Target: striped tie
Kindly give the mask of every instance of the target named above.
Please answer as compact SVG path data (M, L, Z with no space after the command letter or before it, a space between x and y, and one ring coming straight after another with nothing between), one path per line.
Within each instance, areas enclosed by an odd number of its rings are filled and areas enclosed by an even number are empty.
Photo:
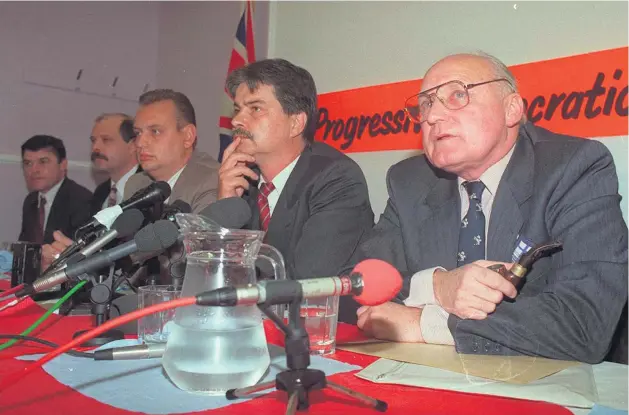
M267 231L271 217L271 213L268 201L268 195L276 188L272 183L261 183L258 196L257 201L260 213L260 223L262 230Z

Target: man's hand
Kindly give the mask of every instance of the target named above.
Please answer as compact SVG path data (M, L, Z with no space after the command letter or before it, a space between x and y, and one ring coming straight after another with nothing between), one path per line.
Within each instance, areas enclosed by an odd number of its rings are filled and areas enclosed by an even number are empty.
M255 156L238 151L238 147L243 139L237 136L233 141L225 150L219 171L218 194L218 199L222 199L230 197L241 197L245 190L249 189L249 182L245 179L248 177L254 180L258 180L258 175L252 169L247 166L247 163L255 163Z
M421 332L420 321L422 309L418 308L409 307L396 303L389 302L376 306L362 306L357 311L358 319L357 326L369 335L379 339L401 342L424 342Z
M72 244L73 242L70 238L66 237L63 233L59 231L55 231L53 234L54 242L51 244L46 244L42 246L41 261L41 267L42 271L48 268L53 261L57 258L59 254Z
M494 264L502 264L509 268L512 264L480 260L451 271L436 270L433 276L433 281L435 297L439 305L449 313L464 319L472 319L481 320L486 318L488 314L492 313L505 296L512 298L517 297L517 291L513 285L496 272L486 268Z

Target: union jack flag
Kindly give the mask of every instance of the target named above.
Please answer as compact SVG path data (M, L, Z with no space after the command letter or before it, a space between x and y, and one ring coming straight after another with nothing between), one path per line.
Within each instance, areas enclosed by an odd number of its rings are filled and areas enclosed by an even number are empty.
M255 61L255 55L253 25L253 5L251 1L247 0L243 5L243 9L236 32L235 36L227 74L228 75L234 70ZM231 122L233 111L233 100L225 88L222 103L221 114L219 118L220 142L220 146L218 160L221 161L226 147L232 142L232 131Z

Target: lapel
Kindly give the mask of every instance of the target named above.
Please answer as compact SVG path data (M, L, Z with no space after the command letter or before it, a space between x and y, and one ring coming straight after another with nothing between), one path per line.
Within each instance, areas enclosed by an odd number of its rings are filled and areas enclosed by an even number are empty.
M61 228L62 224L61 215L68 215L68 212L64 212L66 205L64 201L68 200L72 197L68 189L69 183L67 182L71 179L64 178L62 183L53 201L48 201L48 203L52 203L51 206L44 234L44 240L48 240L49 237L52 238L52 233L56 230Z
M286 236L292 233L287 231L293 223L293 216L292 211L298 201L303 189L305 185L304 181L310 177L309 171L312 154L312 146L306 146L289 177L280 195L270 220L269 226L265 240L277 248L282 252L288 252L290 241Z
M187 195L195 190L190 188L190 184L197 182L198 178L195 175L196 165L199 161L198 154L195 151L184 168L173 188L169 200L171 203L178 199L188 201L192 207L194 200L194 194Z
M487 260L511 261L512 256L519 233L528 215L528 208L524 203L531 197L533 189L534 159L532 142L526 130L522 128L513 154L501 179L493 204L488 231Z
M434 180L431 188L424 199L416 201L416 208L412 210L417 212L417 234L421 236L417 240L419 257L423 258L422 264L442 265L447 269L456 269L456 256L460 225L460 197L457 188L456 176L435 169L431 166L435 173Z
M24 220L25 224L25 240L32 241L34 240L37 233L38 219L38 192L32 192L28 197L29 199L26 204L27 206L27 216Z

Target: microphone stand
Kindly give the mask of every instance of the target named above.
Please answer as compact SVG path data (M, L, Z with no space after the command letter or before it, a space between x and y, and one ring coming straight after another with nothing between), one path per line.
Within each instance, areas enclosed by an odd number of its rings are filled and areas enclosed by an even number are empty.
M285 333L285 345L286 359L288 370L278 373L275 380L243 388L227 390L226 395L227 400L235 400L269 388L274 386L278 390L287 391L288 397L286 415L294 415L297 410L303 411L309 408L309 391L318 390L326 387L351 397L381 412L385 412L388 406L386 402L373 398L328 380L323 371L309 368L310 362L310 351L308 334L303 326L300 316L301 300L293 300L289 305L289 325L285 324L283 320L270 310L268 305L262 304L258 307Z
M95 317L95 327L100 326L110 318L110 309L113 298L113 294L115 263L112 263L109 268L109 275L105 278L104 274L92 279L93 284L90 290L90 300L92 303L91 312ZM124 339L124 333L116 328L105 332L80 345L83 347L100 346L113 341ZM90 330L81 330L73 334L73 339L79 336Z

